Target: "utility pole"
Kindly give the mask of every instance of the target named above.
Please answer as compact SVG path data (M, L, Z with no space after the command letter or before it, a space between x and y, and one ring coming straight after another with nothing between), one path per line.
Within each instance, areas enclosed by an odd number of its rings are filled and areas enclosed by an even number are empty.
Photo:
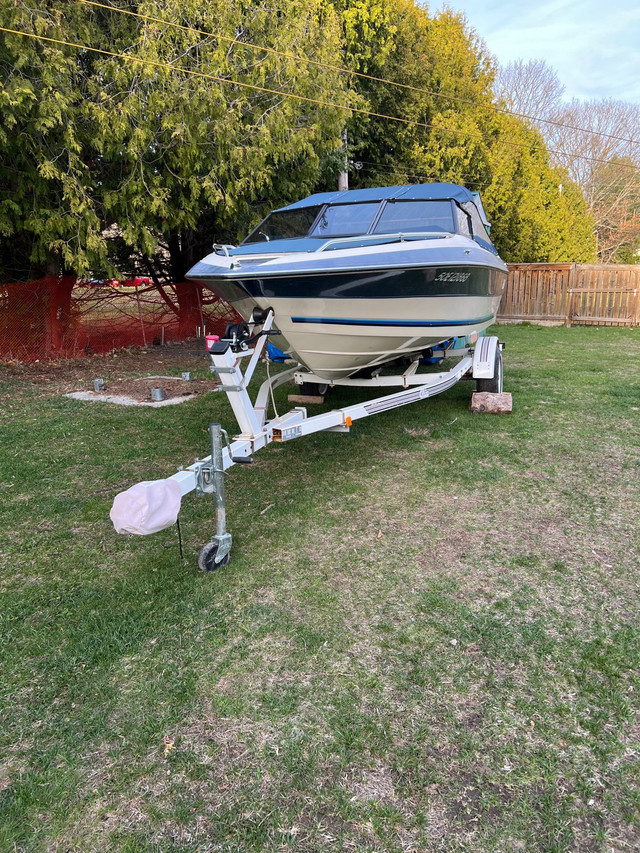
M347 133L346 127L345 127L342 134L344 158L344 170L338 175L338 191L343 191L348 190L349 186L348 166Z

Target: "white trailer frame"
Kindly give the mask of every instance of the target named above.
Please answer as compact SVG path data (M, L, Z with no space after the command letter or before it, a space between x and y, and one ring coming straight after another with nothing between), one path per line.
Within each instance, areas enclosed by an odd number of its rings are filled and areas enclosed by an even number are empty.
M402 390L364 402L310 416L304 406L296 406L284 414L268 419L267 412L273 389L289 381L328 384L324 380L305 371L298 365L263 381L253 404L247 389L266 344L274 319L274 312L269 309L262 323L262 329L255 334L259 321L252 324L249 337L232 337L213 344L209 351L210 369L221 381L217 389L226 393L240 430L231 440L220 424L210 424L211 454L178 471L167 480L177 483L182 497L194 491L199 495L213 493L216 503L216 532L210 541L201 549L198 562L201 569L210 571L228 564L232 540L227 530L224 491L224 472L235 464L252 462L254 453L273 442L283 442L321 431L349 432L352 423L363 418L432 397L450 388L465 377L481 380L495 379L502 386L501 353L502 345L496 337L478 337L473 346L444 350L443 357L455 357L460 360L448 371L437 373L418 373L419 356L400 374L334 380L329 384L339 386L376 387L402 386ZM150 492L167 481L154 481L137 484ZM156 532L137 525L136 533ZM243 374L241 367L241 359L250 359Z

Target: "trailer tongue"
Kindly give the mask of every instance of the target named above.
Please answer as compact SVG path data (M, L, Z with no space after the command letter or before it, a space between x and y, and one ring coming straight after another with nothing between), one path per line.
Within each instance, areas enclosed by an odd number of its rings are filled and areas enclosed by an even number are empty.
M491 390L502 392L501 345L496 337L483 337L443 351L443 355L458 358L457 362L450 370L440 373L420 373L418 357L400 374L335 380L334 385L365 387L402 387L399 391L364 402L308 417L306 407L297 406L280 416L267 419L268 404L275 388L287 382L322 384L322 380L296 366L266 379L252 403L247 389L270 334L274 318L273 310L256 311L251 324L242 323L230 329L229 337L212 344L209 349L210 368L220 381L219 390L226 392L241 432L231 440L220 424L209 424L211 454L165 479L141 482L116 496L110 513L116 532L147 535L172 526L177 521L182 497L193 491L198 495L214 495L216 511L216 530L210 541L200 551L198 563L202 570L211 571L227 564L230 558L232 539L226 528L224 472L234 464L251 463L256 452L273 442L283 442L321 431L348 432L356 420L432 397L448 389L465 377L496 385ZM243 374L240 363L247 357L249 361Z

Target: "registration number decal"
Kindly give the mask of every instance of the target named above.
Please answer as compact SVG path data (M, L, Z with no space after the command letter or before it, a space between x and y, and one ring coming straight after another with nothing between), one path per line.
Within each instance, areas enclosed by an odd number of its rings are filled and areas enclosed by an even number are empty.
M470 276L470 272L441 272L435 279L435 281L442 282L455 282L459 283L466 282Z

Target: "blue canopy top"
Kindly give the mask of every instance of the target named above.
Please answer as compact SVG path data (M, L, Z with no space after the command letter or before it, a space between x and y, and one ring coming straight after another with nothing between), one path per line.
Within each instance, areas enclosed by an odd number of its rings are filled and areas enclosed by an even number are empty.
M278 210L291 210L304 207L332 203L346 203L371 202L403 198L409 200L434 200L453 199L461 203L466 202L477 203L477 193L473 193L462 186L446 183L431 183L429 184L406 185L349 190L314 194Z
M478 194L452 183L430 183L318 193L271 212L245 239L233 254L245 254L256 249L249 249L260 242L262 251L268 254L285 251L313 251L317 246L318 239L326 239L367 235L373 227L382 235L399 231L408 234L429 231L455 233L459 228L452 204L472 205L474 209L470 216L478 215L488 230L488 224ZM474 226L474 239L486 240L488 249L494 250L483 228ZM381 209L388 202L401 202L394 211L395 204ZM305 239L312 248L303 245L300 241ZM295 248L289 245L291 240L296 241ZM468 226L465 233L470 236L471 232ZM404 208L415 208L411 212Z

